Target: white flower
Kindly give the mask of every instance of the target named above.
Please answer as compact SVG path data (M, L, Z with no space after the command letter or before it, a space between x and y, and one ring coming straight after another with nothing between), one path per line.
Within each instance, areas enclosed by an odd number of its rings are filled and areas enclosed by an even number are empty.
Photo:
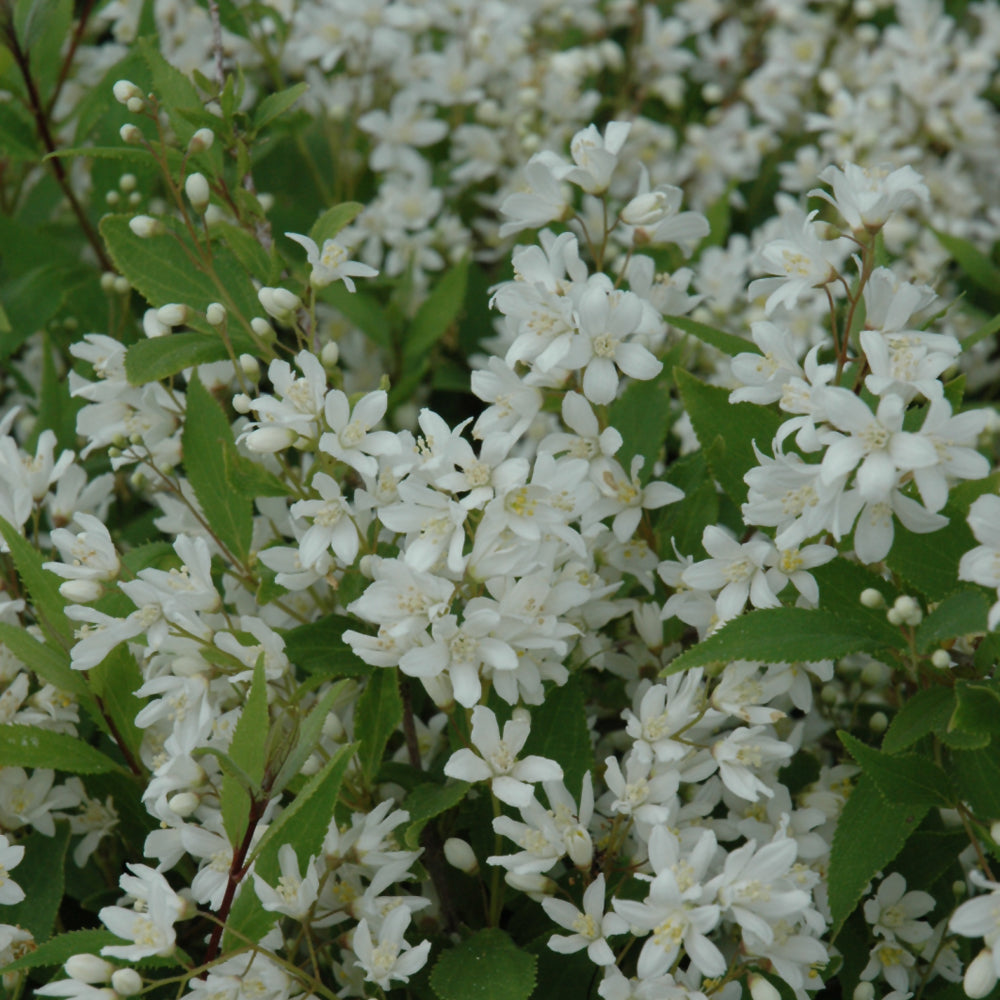
M524 746L530 731L530 717L525 709L515 710L513 717L505 725L501 739L497 717L487 706L477 705L472 712L471 742L479 754L468 748L458 749L446 763L444 770L447 776L469 782L490 781L493 794L501 801L517 807L525 806L534 794L530 783L562 779L562 768L554 761L533 754L519 761L517 755Z
M819 188L808 193L824 198L836 207L853 231L865 230L874 231L881 228L893 212L918 201L927 204L930 199L929 192L920 175L909 165L893 170L886 166L864 167L851 163L845 163L842 169L830 164L818 176L833 188L833 196Z
M120 886L135 899L134 907L106 906L99 911L99 918L116 936L132 942L128 945L110 945L101 949L101 954L131 961L154 955L167 956L173 953L177 941L173 925L186 911L185 903L172 889L162 874L145 865L129 863L128 868L134 874L120 876Z
M968 522L974 536L981 544L962 555L959 565L959 578L965 580L996 588L1000 597L1000 496L986 495L978 498L970 507ZM988 626L992 631L1000 625L1000 599L998 600L989 611Z
M500 227L499 236L503 238L527 228L536 228L564 217L570 208L565 187L557 178L552 169L552 160L559 166L563 162L553 155L535 154L524 167L523 176L524 190L509 194L500 205L500 212L511 220Z
M555 923L574 932L570 935L552 935L548 942L549 948L561 954L570 954L586 948L591 961L600 966L614 964L615 958L606 937L627 933L629 924L620 916L614 912L604 913L605 887L605 877L601 873L584 892L582 911L567 902L547 897L542 900L542 906L546 913Z
M351 517L351 508L341 494L340 486L334 478L322 472L314 474L310 485L320 498L301 500L292 505L290 512L295 517L311 519L312 523L299 541L299 558L304 567L314 567L330 548L345 566L354 564L359 548L359 535L357 527Z
M299 920L305 920L318 895L319 875L311 857L306 863L306 875L300 876L299 862L293 847L286 843L279 848L278 859L280 874L277 885L273 887L254 871L253 876L256 893L265 910L278 912Z
M874 898L866 900L863 908L866 921L871 924L876 935L888 939L896 938L908 944L915 945L925 942L932 935L932 928L927 922L914 919L931 911L935 905L935 899L924 891L906 891L906 880L900 873L894 872L883 879Z
M390 980L395 979L405 982L425 964L430 948L430 942L426 940L411 948L402 937L411 919L411 911L408 906L398 905L389 912L378 931L377 944L373 942L367 919L360 919L352 940L352 946L359 964L365 972L365 979L386 990L390 988Z
M333 388L326 394L324 412L329 431L321 436L319 443L320 450L354 468L364 476L374 478L378 472L378 464L374 456L394 453L399 450L399 441L392 432L370 430L384 417L388 403L386 391L378 390L366 394L352 408L346 393Z
M352 293L356 290L352 277L374 277L378 275L378 270L365 264L348 259L350 251L334 239L326 239L321 248L309 237L293 233L285 233L285 236L302 246L307 251L307 260L312 268L310 282L314 287L321 288L341 279L348 291Z
M19 864L24 856L25 848L20 845L12 845L5 835L0 834L0 904L9 905L19 903L26 897L22 888L10 878L9 872Z

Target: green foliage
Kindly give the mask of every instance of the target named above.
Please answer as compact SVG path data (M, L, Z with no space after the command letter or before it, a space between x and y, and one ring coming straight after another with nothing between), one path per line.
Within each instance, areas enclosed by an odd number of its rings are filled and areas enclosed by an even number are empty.
M326 240L334 239L341 230L358 216L365 206L358 202L345 202L332 207L323 212L312 226L309 232L309 237L321 248Z
M671 325L703 342L732 357L742 353L754 353L756 348L753 343L729 333L685 316L664 316L665 320Z
M517 947L505 932L496 928L487 928L477 932L459 945L442 953L431 974L430 983L440 1000L527 1000L534 988L536 960L534 956Z
M126 354L125 363L127 377L132 385L140 385L169 378L185 369L206 363L225 360L230 356L225 342L217 335L194 332L175 332L165 336L142 340L130 346Z
M343 640L343 633L357 625L356 620L345 615L328 615L313 622L303 624L285 633L285 651L291 662L308 673L323 674L333 677L344 676L367 676L373 672L373 668L361 660Z
M70 832L68 822L56 823L54 835L48 837L35 830L21 841L25 849L23 860L16 869L16 881L24 891L25 897L22 902L4 907L5 922L19 926L31 932L37 941L46 942L52 934L63 898L65 881L65 860Z
M119 765L102 753L80 740L66 734L36 727L8 723L0 729L0 766L15 766L54 769L71 773L88 774L100 773L119 769Z
M955 700L954 691L942 686L936 686L917 692L906 699L883 737L882 750L887 753L896 753L906 749L932 733L944 730L947 726L954 710Z
M915 638L919 652L926 653L943 641L967 635L986 631L989 604L982 591L967 586L948 596L922 620L917 629Z
M880 793L889 804L914 807L949 806L954 802L954 795L947 776L941 768L926 756L918 754L895 756L884 753L867 746L847 732L841 731L838 736L864 772L874 783Z
M362 775L367 783L371 783L378 771L387 743L402 719L403 707L396 670L388 668L376 669L369 678L355 708L355 737L358 742L358 757Z
M594 768L594 762L583 694L578 680L572 678L561 687L554 687L547 692L544 701L532 715L532 727L522 755L535 754L553 759L562 766L566 787L578 799L583 776Z
M415 786L406 796L406 808L410 816L410 820L403 833L403 842L407 849L413 850L419 848L421 835L428 822L458 805L466 795L469 785L465 782L452 782L442 785L431 782L425 782Z
M671 413L673 406L666 378L661 377L653 380L632 382L625 390L608 408L608 422L622 434L623 444L615 456L626 471L630 471L632 459L636 455L642 456L644 461L639 474L640 481L646 484L652 475L655 461L659 457L671 425Z
M467 256L447 270L420 307L406 331L403 342L403 359L404 371L409 372L413 367L426 365L431 350L456 323L464 306L469 268L469 259Z
M120 940L109 931L102 929L89 929L62 933L43 942L34 950L2 967L1 971L5 973L45 967L62 966L67 959L76 954L97 954L103 946L120 944Z
M234 731L227 756L249 783L249 788L232 773L224 773L220 805L224 826L231 844L236 848L242 841L250 818L251 798L259 792L264 773L266 744L265 739L269 726L265 670L261 658L255 667L252 682L240 717Z

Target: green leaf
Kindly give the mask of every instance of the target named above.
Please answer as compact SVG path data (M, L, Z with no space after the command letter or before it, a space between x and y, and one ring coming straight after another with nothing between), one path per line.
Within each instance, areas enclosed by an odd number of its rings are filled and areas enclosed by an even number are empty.
M263 466L252 459L240 454L234 446L226 446L223 455L226 480L233 491L245 497L287 497L292 492L289 486Z
M213 223L211 231L213 238L221 238L243 268L258 281L267 283L271 273L271 260L267 252L255 236L247 230L226 222Z
M378 771L387 742L402 720L403 708L395 668L381 668L372 673L355 709L355 738L358 742L358 756L362 773L367 784L371 784Z
M388 352L392 346L391 324L387 314L376 300L362 291L352 293L340 282L336 282L317 291L318 298L337 309L348 321L356 327L376 346Z
M974 682L959 680L954 686L955 705L954 710L947 724L947 733L960 733L982 738L981 746L987 745L992 737L1000 734L1000 693L994 683L988 681Z
M60 7L65 5L59 0L29 0L25 2L21 1L17 5L16 13L17 35L22 47L29 50L36 44L43 35L52 21L58 14Z
M51 936L64 894L65 857L70 833L68 822L58 822L53 836L47 837L35 831L20 842L25 848L24 856L13 877L25 892L25 899L17 904L5 906L3 912L5 922L19 926L31 932L37 941L45 941Z
M994 294L1000 291L1000 268L996 267L991 260L969 241L932 229L937 239L956 262L964 273L977 285L986 291Z
M201 112L209 118L214 117L204 110L202 98L188 77L167 61L162 54L156 39L147 37L138 39L138 48L152 75L152 91L163 109L170 115L171 125L182 143L187 144L197 127L190 119L190 115L177 112Z
M977 544L965 520L965 515L948 503L943 512L950 520L948 525L936 532L925 534L912 533L897 521L894 527L894 541L886 559L887 565L912 587L932 601L941 601L958 587L958 566L962 555Z
M230 355L221 337L194 332L176 332L160 337L141 340L127 348L125 360L125 370L130 383L137 386L167 378L189 368L210 362L226 360Z
M981 590L970 588L963 588L944 599L918 626L915 637L918 651L924 654L943 641L962 637L969 634L987 631L987 619L989 603Z
M930 757L916 754L897 756L887 754L866 745L847 732L839 731L838 737L864 772L871 778L886 801L891 805L916 806L951 806L955 800L947 775Z
M729 390L706 384L682 369L674 368L674 375L684 407L690 418L696 435L707 456L712 473L730 498L738 505L746 500L747 488L743 480L745 473L758 464L753 448L754 440L761 452L768 452L782 420L780 415L764 407L749 403L729 403Z
M66 601L58 591L60 579L42 566L43 559L39 552L6 520L0 516L0 532L9 548L11 557L24 585L27 590L40 625L48 638L55 645L59 645L68 650L73 642L73 629L65 613Z
M997 333L1000 329L1000 313L999 313L979 327L971 334L962 340L962 348L964 352L981 341Z
M586 707L579 682L572 676L565 685L547 691L543 703L532 710L531 730L522 755L536 754L555 760L563 769L565 786L578 797L584 775L595 767L587 719Z
M862 775L841 812L833 838L828 879L829 899L832 921L832 938L836 935L863 895L870 880L899 854L911 833L916 830L927 811L926 807L887 809L885 801L870 777Z
M301 870L308 858L319 853L334 816L344 775L358 746L351 744L340 749L319 771L308 780L294 800L266 830L256 851L255 872L270 884L276 886L280 873L277 852L284 843L290 843L295 850ZM223 939L224 952L250 942L259 942L276 920L279 914L263 910L254 892L243 892L233 905Z
M1000 755L995 744L984 749L966 750L951 750L951 766L950 771L956 787L963 800L969 804L980 821L989 824L1000 816Z
M467 284L470 259L468 255L445 272L418 310L404 335L403 348L403 367L408 369L422 362L434 346L457 320L463 309Z
M64 650L39 641L23 628L7 623L0 623L0 643L6 646L39 677L60 690L72 693L78 700L85 701L89 694L85 679L81 673L70 668L70 655Z
M65 296L66 268L59 264L44 264L31 269L4 283L0 292L0 301L8 318L8 329L0 335L0 359L6 359L19 348L37 331L44 328L62 307Z
M250 497L233 493L227 480L223 458L226 449L235 446L230 424L221 408L195 374L188 385L186 418L182 435L182 454L186 473L210 527L227 549L239 559L246 560L251 546L253 505Z
M27 160L37 162L41 151L32 119L21 105L11 101L4 101L0 106L0 149L10 160Z
M364 208L363 204L359 202L345 202L325 210L312 226L308 235L317 245L321 249L326 240L334 239L339 232L359 215Z
M45 768L79 774L96 774L120 769L118 764L111 759L81 740L66 734L31 726L8 724L0 727L0 766L17 766L31 768Z
M427 822L454 807L463 800L470 786L465 782L454 782L444 785L428 782L419 784L408 792L405 801L410 820L403 833L403 841L406 848L412 850L417 849L420 845L420 838Z
M608 423L621 433L624 442L615 457L629 473L633 456L641 455L644 460L640 473L640 480L644 484L650 479L655 461L659 456L670 429L672 405L668 382L664 377L646 381L634 381L627 385L623 393L608 407Z
M233 734L228 753L233 763L249 780L254 789L258 789L263 777L265 762L266 739L269 727L265 670L262 657L254 667L253 678L244 707ZM250 795L241 781L225 773L223 779L220 805L225 830L234 849L242 841L248 821L251 802Z
M292 107L309 88L308 83L300 82L288 88L269 95L262 100L253 114L253 131L257 133Z
M945 729L954 710L955 698L953 690L940 686L920 691L907 698L891 723L883 738L881 750L886 753L895 753L905 749L933 732Z
M728 623L715 633L674 659L663 671L664 676L694 667L741 659L758 660L768 663L815 662L826 659L835 659L857 652L876 652L890 645L901 646L903 640L897 635L891 644L883 638L873 634L827 610L782 607L752 611Z
M139 749L142 741L142 732L135 724L134 719L145 704L134 693L144 682L135 658L126 645L121 645L112 651L99 665L88 672L90 687L114 725L119 736L131 754L134 761L140 761Z
M441 1000L528 1000L535 986L536 957L517 947L507 933L497 928L484 928L457 946L442 952L430 975L430 985Z
M373 668L360 659L343 639L343 633L356 627L358 623L355 619L342 615L328 615L316 621L298 626L284 634L285 652L292 664L309 673L326 674L332 677L343 676L368 676L374 672Z
M56 434L57 448L74 450L76 446L76 416L82 405L82 400L71 397L67 378L59 374L53 358L53 351L50 338L46 334L42 356L42 380L35 425L26 445L27 450L34 451L39 436L43 430L50 429Z
M102 929L90 929L63 933L39 944L37 948L0 969L4 973L44 967L62 966L67 959L76 954L98 954L102 947L121 943L121 939L108 930Z
M731 357L744 353L754 353L757 349L755 344L742 338L685 316L663 316L666 321L680 330L713 347Z
M890 607L898 595L893 585L866 567L842 558L835 559L811 571L819 587L819 608L833 612L858 630L879 639L890 647L900 643L900 630L887 622L885 608L868 608L860 603L860 594L867 589L874 589L881 593Z

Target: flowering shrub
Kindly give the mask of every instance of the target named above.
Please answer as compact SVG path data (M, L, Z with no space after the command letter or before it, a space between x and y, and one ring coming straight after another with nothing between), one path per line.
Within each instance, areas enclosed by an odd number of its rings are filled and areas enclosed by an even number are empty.
M9 0L1 5L0 349L4 362L0 419L0 969L8 996L301 999L345 997L770 1000L987 997L1000 982L1000 641L1000 503L995 395L1000 307L998 8L987 2L638 2L243 0Z

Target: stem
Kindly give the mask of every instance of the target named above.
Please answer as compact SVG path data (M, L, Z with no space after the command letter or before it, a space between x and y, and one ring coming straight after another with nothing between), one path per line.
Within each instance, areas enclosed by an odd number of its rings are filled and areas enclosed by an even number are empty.
M61 160L54 155L59 149L51 133L46 111L31 73L29 54L22 48L14 27L12 10L8 7L3 12L4 21L0 30L22 77L28 94L29 107L34 119L38 135L47 153L46 159L49 163L58 184L68 201L88 242L91 246L103 270L115 271L114 265L108 256L98 234L92 225L73 190Z
M105 709L103 699L95 694L95 701L101 714L108 726L109 731L122 754L131 772L138 777L142 777L144 772L142 766L135 758L116 725L113 719Z

